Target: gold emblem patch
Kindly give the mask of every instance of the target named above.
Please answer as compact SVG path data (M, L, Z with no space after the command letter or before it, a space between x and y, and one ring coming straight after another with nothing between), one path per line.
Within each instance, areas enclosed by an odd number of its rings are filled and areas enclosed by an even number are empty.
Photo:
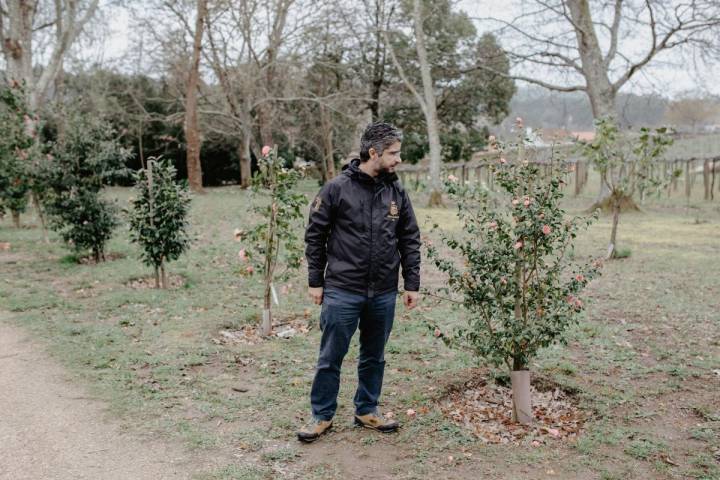
M322 200L320 196L317 196L314 202L314 206L313 207L314 211L318 212L322 203Z
M390 210L388 216L388 218L394 219L398 219L399 217L399 212L398 207L395 201L391 201Z

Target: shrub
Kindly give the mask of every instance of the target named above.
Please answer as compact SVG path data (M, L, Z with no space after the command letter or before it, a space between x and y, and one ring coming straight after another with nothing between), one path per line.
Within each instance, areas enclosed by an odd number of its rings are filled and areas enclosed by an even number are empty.
M247 231L238 229L235 233L236 239L243 242L243 247L238 254L243 263L242 274L248 276L252 275L256 272L263 276L264 290L264 302L262 331L263 335L270 335L272 322L271 309L271 298L274 290L273 281L286 275L291 270L299 268L302 258L302 245L297 234L299 227L298 222L302 217L302 208L306 207L307 199L303 194L294 191L296 185L301 176L299 170L284 168L285 161L278 155L277 150L265 146L262 150L262 157L258 160L259 171L253 178L253 193L266 197L268 202L254 205L254 211L264 220ZM287 267L284 272L278 275L277 268L280 257Z
M176 183L176 170L169 161L156 161L150 158L147 169L142 169L135 173L135 196L131 201L131 208L129 214L130 237L132 242L139 244L142 248L141 257L144 263L154 268L155 280L155 287L167 288L165 262L176 260L190 245L187 217L190 205L190 196L186 183L180 184Z
M462 304L468 312L468 326L443 337L451 344L461 342L471 348L474 353L496 365L505 364L512 371L525 371L538 350L565 339L564 333L577 319L584 306L578 295L596 274L598 265L571 265L568 254L579 229L590 224L593 218L567 218L559 203L562 197L562 166L555 162L548 166L548 173L542 176L538 166L522 160L522 153L518 160L511 164L502 159L496 169L496 178L502 192L497 199L478 184L461 186L452 178L446 182L447 191L458 203L457 215L462 223L465 234L458 239L442 233L443 242L456 253L460 263L443 255L432 245L428 245L428 255L437 267L448 276L449 288L462 296Z
M23 88L16 86L10 86L0 89L0 124L3 130L0 136L0 214L4 213L5 209L10 210L16 227L20 225L20 214L26 210L31 183L31 157L36 153L34 133L28 126L30 119L25 105Z
M51 146L51 157L44 167L42 180L47 190L42 202L50 218L50 226L79 253L90 249L96 262L104 259L105 246L118 222L116 205L101 197L101 190L107 183L125 173L124 163L130 153L121 147L108 124L100 119L72 114L67 119L63 136Z

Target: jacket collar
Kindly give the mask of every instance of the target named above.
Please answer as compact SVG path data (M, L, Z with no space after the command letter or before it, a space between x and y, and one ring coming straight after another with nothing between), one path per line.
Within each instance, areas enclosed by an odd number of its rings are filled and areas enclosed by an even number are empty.
M380 183L391 184L398 179L397 173L382 172L376 177L371 176L362 171L359 167L361 162L359 158L353 158L351 161L342 167L342 173L361 182L371 184Z

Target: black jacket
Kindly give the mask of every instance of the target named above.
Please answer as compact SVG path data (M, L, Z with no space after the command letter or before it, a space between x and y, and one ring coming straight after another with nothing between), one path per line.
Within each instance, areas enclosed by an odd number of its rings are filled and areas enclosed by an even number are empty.
M420 233L410 200L395 174L382 174L375 179L359 169L360 159L353 159L343 170L341 174L324 185L310 207L309 223L305 235L307 261L310 287L335 287L369 296L398 290L398 271L401 264L405 291L418 291L420 284Z

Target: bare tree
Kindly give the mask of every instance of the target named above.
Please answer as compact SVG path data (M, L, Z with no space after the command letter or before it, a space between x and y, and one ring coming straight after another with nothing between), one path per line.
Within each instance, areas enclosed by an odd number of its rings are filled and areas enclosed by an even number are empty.
M273 2L262 2L255 0L231 1L217 1L217 7L212 11L208 26L208 39L210 44L208 61L219 81L221 95L216 103L218 107L211 112L218 121L216 128L233 128L240 132L241 142L239 154L242 186L249 187L252 144L255 130L259 131L260 145L270 145L275 144L273 132L285 122L278 105L288 102L299 100L294 89L298 83L292 80L298 73L297 67L306 56L302 51L302 36L314 19L319 18L318 2L308 2L300 0L280 0Z
M688 129L693 133L698 133L699 127L720 119L720 103L715 99L689 96L671 101L665 114L665 120L675 127Z
M695 0L679 2L660 0L515 0L521 12L510 21L491 17L479 18L497 26L496 34L503 40L507 54L520 69L516 69L513 78L561 92L582 91L589 97L595 119L615 116L615 104L618 92L632 79L667 51L695 48L694 52L717 52L716 40L720 25L720 3L715 0Z
M2 50L6 64L9 79L25 84L28 94L28 107L33 112L37 110L62 68L63 61L73 43L96 12L99 0L55 0L53 1L8 0L0 2L0 32L2 36ZM55 29L48 51L37 52L37 37L48 29ZM35 74L39 58L47 59L40 71L39 76Z
M185 121L184 128L187 146L187 166L189 186L193 192L202 192L202 170L200 160L200 148L201 144L199 131L197 105L197 92L199 80L199 68L205 19L207 15L207 0L198 0L193 42L192 59L187 84L185 100Z

